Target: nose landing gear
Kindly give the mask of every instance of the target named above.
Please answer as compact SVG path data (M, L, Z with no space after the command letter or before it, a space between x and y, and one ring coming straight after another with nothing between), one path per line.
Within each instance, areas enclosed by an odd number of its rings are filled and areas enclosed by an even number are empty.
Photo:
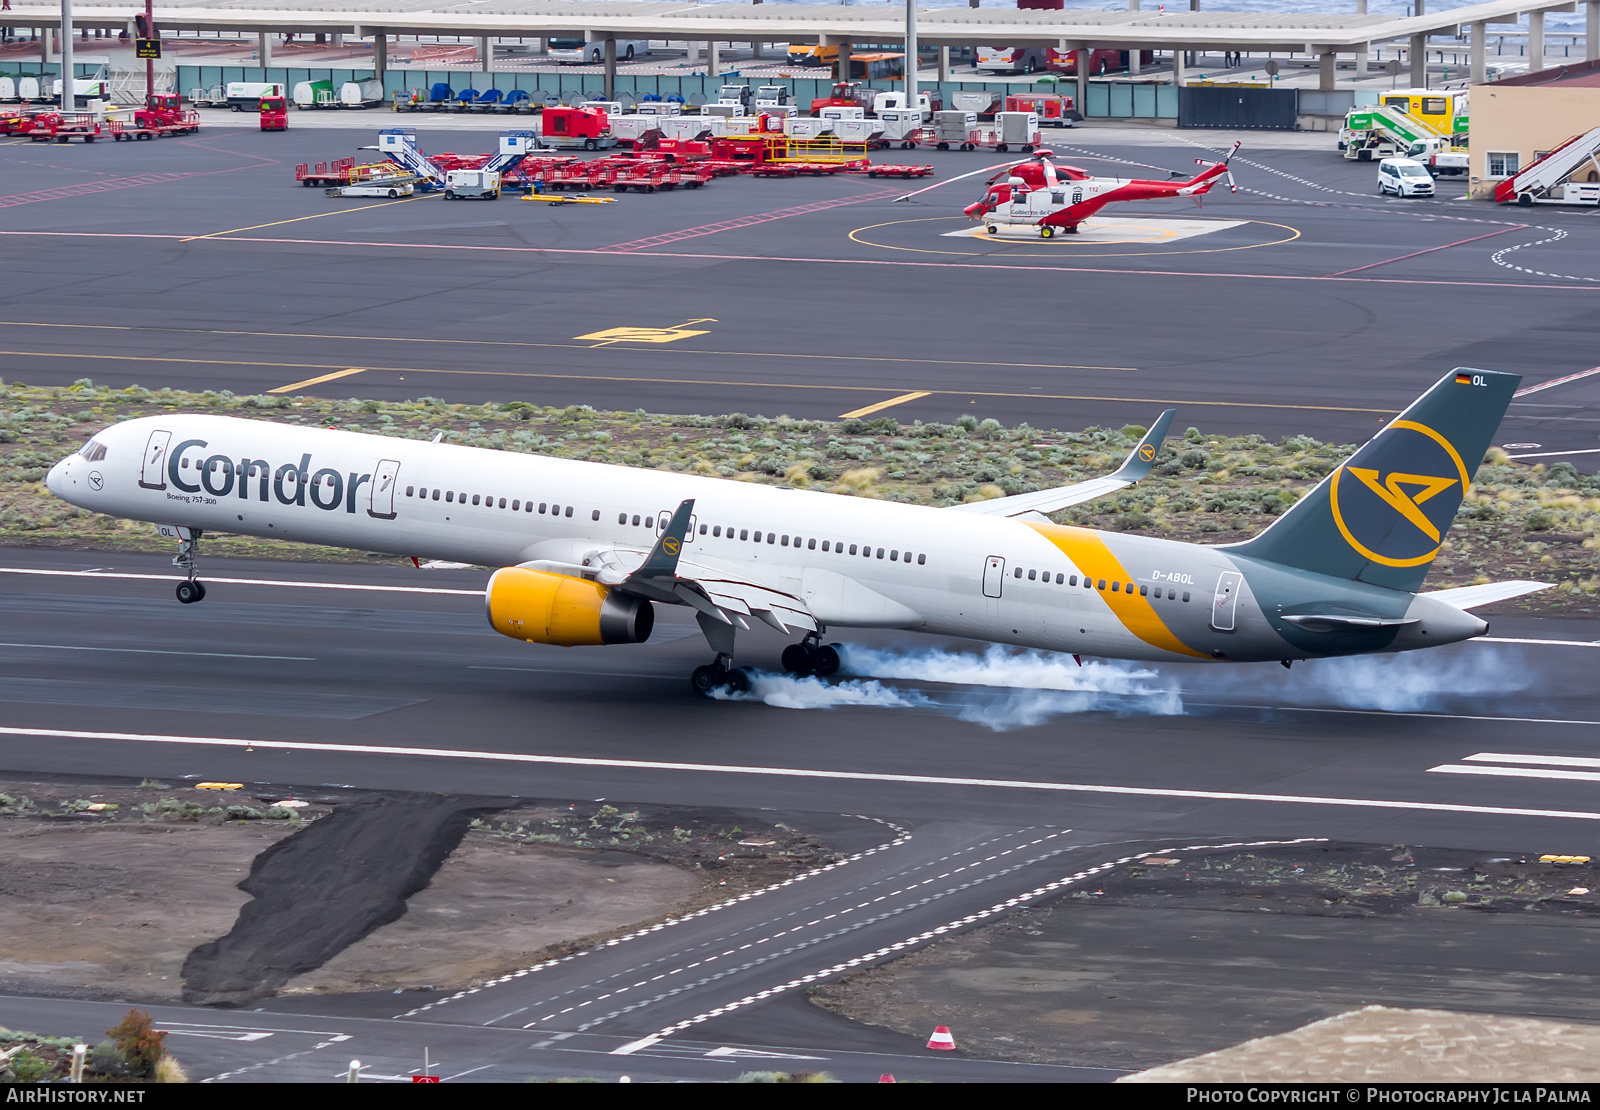
M785 670L798 676L829 677L837 673L842 663L837 644L821 644L819 635L813 632L800 642L786 647L781 656L781 663Z
M206 597L206 586L197 578L198 570L198 547L202 534L201 530L194 529L188 531L188 537L181 540L178 554L174 557L173 564L186 572L188 578L176 586L176 596L180 603L189 604L201 601Z

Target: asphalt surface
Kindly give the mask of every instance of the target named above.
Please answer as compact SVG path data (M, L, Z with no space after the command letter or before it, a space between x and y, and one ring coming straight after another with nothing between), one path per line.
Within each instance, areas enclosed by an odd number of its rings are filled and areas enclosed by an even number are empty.
M682 613L664 612L652 644L599 651L541 649L494 637L481 618L482 572L206 561L207 602L178 606L165 558L9 548L0 563L0 770L14 774L217 779L284 785L713 806L781 815L857 858L722 908L454 998L429 992L273 1001L259 1010L157 1009L196 1079L333 1079L359 1058L368 1077L407 1080L427 1049L445 1077L719 1078L750 1068L825 1069L846 1078L1107 1079L1114 1070L1036 1068L926 1052L919 1040L851 1024L805 1002L805 987L1079 885L1139 852L1308 837L1487 851L1594 853L1599 812L1580 760L1596 754L1593 619L1494 618L1496 638L1399 659L1242 668L1062 668L1055 659L977 661L981 647L878 632L849 637L858 677L832 687L764 678L749 702L703 702L685 682L708 649ZM387 116L358 132L209 130L189 140L65 147L1 142L0 375L13 380L373 396L831 417L874 407L905 422L971 414L1059 427L1135 422L1176 403L1181 427L1358 441L1456 364L1522 372L1533 387L1592 369L1598 278L1593 211L1501 209L1459 200L1463 184L1442 180L1439 200L1378 200L1372 167L1245 136L1235 194L1217 193L1204 207L1142 205L1108 241L999 242L952 235L981 177L893 205L910 186L869 179L719 180L703 191L622 197L606 206L335 200L293 185L293 165L357 153ZM1520 452L1597 451L1600 374L1525 393L1498 438ZM1118 146L1086 130L1059 135L1060 159L1107 173L1186 171L1222 134L1164 132ZM0 998L0 1024L66 1034L108 1029L124 1008L110 1003ZM930 162L941 179L1001 161L992 155L891 151L879 160ZM741 639L740 661L771 672L783 640L763 629ZM429 131L429 150L483 151L488 135Z
M1103 692L1008 691L910 679L848 680L830 694L775 678L757 687L771 701L707 702L690 693L685 675L707 652L688 624L664 613L660 642L604 652L548 650L503 640L482 625L479 572L208 561L208 600L186 608L171 598L172 577L159 557L10 549L0 566L0 612L5 613L0 771L225 780L316 790L317 786L718 805L816 829L852 856L847 862L719 908L469 992L275 999L248 1013L169 1007L157 1015L182 1034L183 1057L200 1079L330 1079L356 1057L383 1075L409 1075L425 1046L465 1080L564 1075L709 1078L752 1067L820 1068L850 1077L1107 1079L1112 1071L1048 1069L933 1056L909 1038L853 1025L804 1002L807 985L890 957L1074 886L1141 852L1310 837L1379 844L1432 844L1492 852L1595 853L1598 820L1590 784L1559 759L1592 756L1600 714L1592 679L1593 619L1496 618L1494 637L1543 643L1471 643L1377 664L1162 668L1143 680L1092 678ZM0 1023L65 1032L97 1029L108 1008L97 1003L0 999ZM878 650L867 670L891 673L912 652L938 647L944 675L979 646L879 632L851 640ZM770 671L782 642L775 634L750 636L740 661ZM239 1039L253 1025L276 1031L271 1038ZM310 586L382 585L396 592ZM1000 667L1025 685L1022 663Z
M1455 364L1518 371L1534 386L1592 368L1600 277L1593 210L1509 209L1463 200L1464 182L1442 178L1437 200L1379 199L1374 169L1323 150L1245 147L1235 164L1239 193L1214 192L1202 211L1180 202L1108 209L1114 217L1223 221L1224 227L1177 239L1146 228L1117 242L993 242L947 235L966 226L958 210L980 194L982 176L894 205L914 184L863 178L721 179L703 190L628 196L597 206L329 198L294 185L293 165L355 154L402 118L375 112L362 130L254 131L213 127L192 138L133 144L0 145L0 231L8 240L0 276L0 373L31 382L95 381L259 392L361 367L361 372L302 389L329 395L531 401L625 409L834 417L918 392L882 411L903 420L947 420L964 413L1064 427L1148 420L1157 407L1176 403L1181 427L1359 441ZM1532 452L1600 449L1600 376L1533 392L1515 404L1501 438ZM1232 141L1222 133L1153 131L1138 145L1105 145L1086 129L1049 135L1061 158L1101 173L1165 176ZM933 164L939 180L1005 161L994 154L894 150L878 160ZM487 133L430 131L423 138L431 151L488 149ZM704 334L590 339L614 328L676 329Z

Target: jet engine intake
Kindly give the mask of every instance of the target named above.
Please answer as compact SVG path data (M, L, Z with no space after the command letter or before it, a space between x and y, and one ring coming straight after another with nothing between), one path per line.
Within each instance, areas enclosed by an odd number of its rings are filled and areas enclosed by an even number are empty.
M514 639L560 646L589 646L646 642L653 628L654 610L651 601L616 592L608 587L586 579L509 566L496 571L486 587L486 612L493 630Z

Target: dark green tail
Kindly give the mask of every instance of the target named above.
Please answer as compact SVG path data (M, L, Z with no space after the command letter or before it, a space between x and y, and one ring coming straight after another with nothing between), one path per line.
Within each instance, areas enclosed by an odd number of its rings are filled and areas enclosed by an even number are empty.
M1229 549L1236 553L1302 570L1399 590L1416 591L1421 585L1521 379L1519 375L1460 368L1446 376L1259 536Z

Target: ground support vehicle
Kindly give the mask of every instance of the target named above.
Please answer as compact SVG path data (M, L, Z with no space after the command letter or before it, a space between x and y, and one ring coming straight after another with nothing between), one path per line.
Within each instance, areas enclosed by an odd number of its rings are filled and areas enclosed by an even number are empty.
M109 126L111 137L116 141L146 140L169 135L182 135L194 133L199 130L198 113L190 111L184 114L193 119L173 124L158 124L141 128L138 124L112 120Z
M330 80L299 81L293 88L293 102L297 109L336 109L340 107L339 98Z
M952 145L962 149L969 149L965 146L969 134L978 129L978 116L976 112L959 110L943 110L934 113L934 117L930 128L932 145L941 150L948 150Z
M18 109L7 109L0 112L0 136L9 135L23 135L28 133L33 126L31 114Z
M1028 154L1043 143L1037 115L1031 112L996 112L994 128L976 128L968 132L961 149L970 150L982 148L1004 153L1015 147Z
M708 183L713 176L710 171L701 167L672 165L661 162L642 162L613 166L607 175L609 186L617 193L625 192L630 188L640 192L666 191L679 187L698 188Z
M342 108L365 109L382 104L385 100L382 81L375 78L345 82L340 86L338 104Z
M1377 161L1387 157L1406 155L1415 147L1422 145L1429 148L1429 153L1439 149L1452 150L1465 136L1458 138L1449 132L1441 132L1426 121L1410 115L1400 108L1380 105L1352 109L1347 113L1340 135L1340 147L1346 160Z
M614 148L619 140L610 131L608 114L602 109L582 107L549 107L544 110L539 146L547 148L596 150Z
M525 201L542 202L548 204L608 204L616 202L614 197L601 197L581 195L525 193L521 199Z
M264 132L288 131L288 103L286 98L280 95L262 96L259 107L259 129Z
M1003 110L1007 112L1033 112L1039 119L1040 123L1062 128L1072 127L1078 117L1072 96L1053 94L1027 94L1023 95L1009 95L1005 97Z
M981 72L1018 74L1030 74L1046 68L1046 57L1044 49L1029 47L1025 48L977 46L974 70Z
M1538 204L1600 204L1600 126L1568 140L1511 177L1498 183L1493 197L1500 203L1516 203L1523 206ZM1580 174L1590 179L1583 181L1573 180Z
M135 111L131 122L111 120L110 129L114 141L146 140L166 135L181 135L198 133L200 125L197 111L183 109L181 98L176 94L152 94L147 99L146 104Z
M1403 152L1406 157L1422 162L1433 176L1437 177L1442 175L1461 176L1469 173L1469 154L1463 146L1442 138L1419 140Z
M915 105L909 104L904 90L889 90L876 93L873 102L873 113L882 119L887 112L911 109L916 111L922 123L931 119L933 111L943 108L941 100L932 99L927 92L918 92Z
M92 143L103 133L100 125L90 113L80 113L42 112L31 117L31 127L25 133L32 142L55 142L64 144L74 137L88 143Z
M1379 163L1378 184L1380 194L1392 194L1398 197L1435 196L1435 185L1432 175L1422 163L1408 158L1386 158Z
M529 189L537 183L541 185L546 175L557 168L579 162L578 157L570 155L549 155L537 157L526 157L502 173L503 184L510 187L521 186Z
M777 85L757 87L752 108L758 113L786 115L797 111L797 107L792 101L791 92L787 86Z
M331 197L386 197L392 199L412 196L415 190L416 181L397 179L388 181L376 180L326 189L325 194Z
M395 92L391 106L394 111L408 111L412 112L425 111L435 112L449 110L454 101L455 93L449 84L444 82L436 82L427 90L415 87L408 93Z
M838 162L810 162L799 159L784 159L764 162L753 167L746 172L757 177L791 177L808 176L817 177L850 172L858 166L854 163ZM860 164L860 169L865 169L867 164Z
M502 181L501 175L494 170L471 169L456 169L446 172L444 197L448 200L469 199L497 200L500 196Z
M281 84L258 82L228 82L224 89L224 104L235 112L258 111L262 97L283 97L287 92Z
M811 102L810 111L811 116L820 116L823 108L832 107L852 107L866 110L874 105L877 93L860 82L854 81L841 81L834 83L830 96L815 99Z

